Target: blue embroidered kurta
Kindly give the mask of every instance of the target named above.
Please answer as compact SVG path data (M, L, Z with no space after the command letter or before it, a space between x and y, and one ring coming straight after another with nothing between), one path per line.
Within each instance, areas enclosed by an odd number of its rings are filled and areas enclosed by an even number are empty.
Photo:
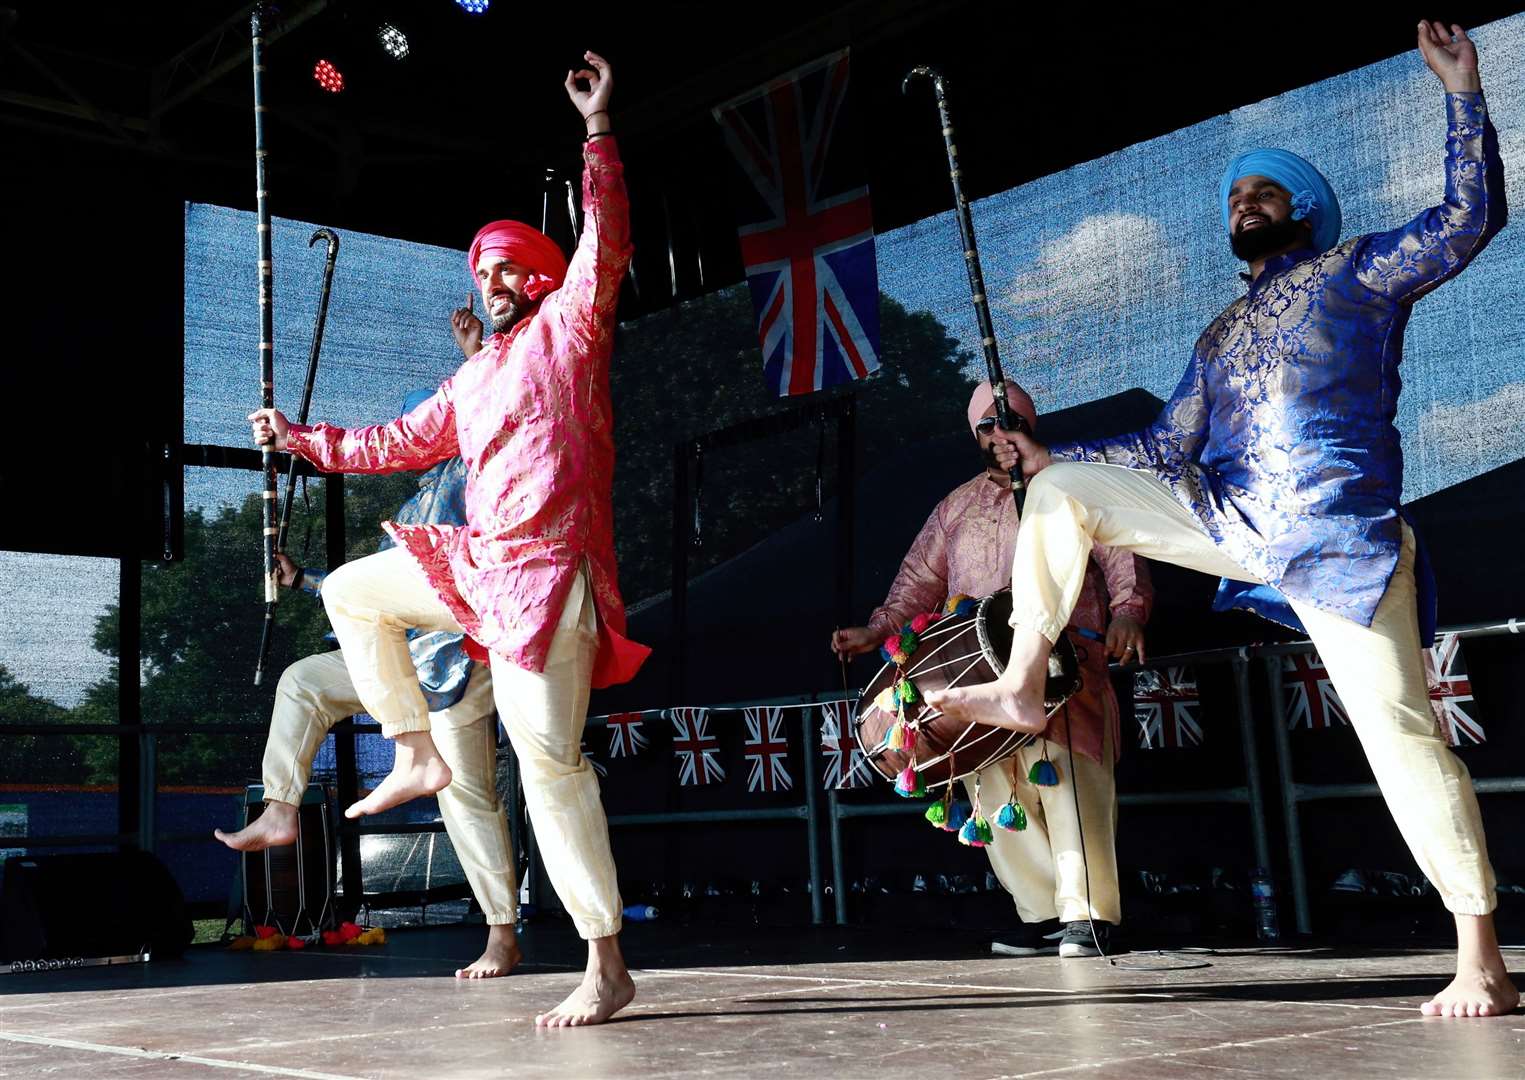
M456 704L464 695L474 662L465 652L463 635L441 631L410 630L408 634L409 650L420 679L420 685L430 712L437 712ZM419 477L419 491L397 511L392 520L406 524L464 524L466 471L461 457L454 457L433 467ZM303 569L302 587L315 595L319 594L326 573L313 569ZM384 535L377 550L385 550L396 545L389 535Z
M1215 608L1242 607L1297 627L1286 596L1369 626L1398 560L1401 543L1402 450L1394 421L1401 384L1402 337L1413 302L1460 271L1506 223L1502 162L1481 93L1447 94L1448 126L1445 200L1396 230L1352 238L1322 253L1302 249L1269 260L1243 297L1228 306L1199 337L1185 375L1154 425L1128 436L1050 447L1054 459L1102 462L1152 471L1164 481L1226 554L1272 588L1224 581ZM1433 589L1421 589L1421 622L1433 628Z

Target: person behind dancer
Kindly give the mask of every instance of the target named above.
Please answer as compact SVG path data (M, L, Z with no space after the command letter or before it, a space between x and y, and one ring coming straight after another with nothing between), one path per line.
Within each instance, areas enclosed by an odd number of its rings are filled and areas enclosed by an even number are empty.
M516 880L503 811L495 781L497 723L489 668L467 655L461 633L415 630L408 633L408 646L429 711L431 731L454 779L436 795L446 830L490 930L483 955L455 975L462 978L486 978L509 974L521 960L515 929L517 914ZM284 671L277 686L262 770L265 809L259 818L238 832L213 831L215 836L233 850L252 851L294 843L298 834L298 810L318 750L334 723L363 710L340 649L302 658ZM395 513L399 523L461 525L465 520L465 465L458 456L431 468L418 479L419 490ZM326 574L315 568L300 568L280 553L281 585L321 597ZM418 391L404 401L403 415L432 395L432 391ZM382 537L381 551L394 546L390 537Z
M628 201L607 110L613 79L606 61L589 51L587 69L567 73L564 86L586 125L583 233L570 267L549 237L516 221L485 225L473 242L468 261L492 321L493 336L426 402L393 423L358 429L292 425L275 409L250 414L256 443L272 439L325 471L380 472L422 468L459 453L467 469L467 526L385 524L399 547L348 563L328 576L323 599L361 700L397 744L394 770L368 797L345 811L352 818L439 791L452 777L429 734L429 715L406 651L407 628L463 632L490 651L494 698L522 769L526 797L548 874L590 952L581 986L536 1024L559 1027L602 1022L633 999L635 989L620 953L621 902L596 774L579 750L590 688L629 680L650 651L624 637L625 615L616 580L611 503L613 448L608 371L618 290L630 257Z
M1144 629L1152 604L1153 590L1146 564L1131 553L1097 546L1069 627L1097 635L1095 641L1075 641L1083 657L1081 689L1034 743L979 773L979 783L964 781L970 798L996 808L1015 795L1030 823L1022 832L997 829L986 851L998 880L1013 898L1019 918L1028 928L1026 945L1037 952L1046 937L1058 937L1060 956L1092 956L1121 918L1114 840L1117 810L1114 765L1120 750L1119 707L1107 673L1107 655L1129 662L1143 659ZM918 613L940 610L949 595L985 596L1003 588L1020 526L1007 470L996 466L990 456L997 421L993 394L988 382L977 385L968 407L969 425L988 464L984 472L954 489L931 513L905 558L883 604L871 614L868 625L835 631L832 648L842 657L870 652ZM1039 786L1026 779L1033 763L1045 757L1059 762L1060 784ZM1010 406L1034 428L1038 420L1030 396L1014 383L1006 383ZM1054 919L1062 923L1055 934L1045 935Z
M1235 254L1250 264L1248 292L1209 324L1173 397L1152 426L1127 437L1046 447L1018 433L1009 438L1033 481L1014 561L1014 640L1010 665L996 682L929 695L929 702L958 717L1028 731L1041 727L1044 659L1083 587L1087 553L1096 542L1225 577L1218 602L1248 607L1304 627L1332 678L1397 825L1417 862L1454 915L1459 939L1455 980L1421 1008L1427 1016L1486 1016L1510 1012L1520 1000L1500 955L1493 922L1496 892L1477 801L1467 769L1444 743L1430 711L1420 645L1434 621L1433 590L1401 505L1402 458L1395 418L1403 331L1413 302L1463 269L1506 222L1502 166L1480 83L1476 49L1461 26L1419 23L1418 50L1445 88L1448 121L1445 200L1398 229L1337 242L1340 218L1333 192L1312 165L1283 150L1258 150L1234 158L1222 179L1219 203Z

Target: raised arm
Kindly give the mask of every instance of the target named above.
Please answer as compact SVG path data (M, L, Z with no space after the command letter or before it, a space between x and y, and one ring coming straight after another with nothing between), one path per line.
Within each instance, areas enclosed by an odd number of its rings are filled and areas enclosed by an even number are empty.
M583 202L585 217L581 236L562 285L545 303L559 312L565 326L591 350L602 354L614 329L616 307L622 280L634 252L630 240L629 204L623 177L623 166L613 137L608 108L613 83L610 65L595 52L584 54L591 68L568 73L565 84L569 97L586 123L587 135L584 151Z
M1489 121L1482 92L1475 46L1461 27L1419 23L1419 50L1446 90L1447 121L1445 194L1442 203L1425 210L1402 227L1365 238L1354 252L1354 266L1358 279L1371 290L1397 302L1411 303L1463 269L1505 224L1507 213L1502 166L1496 132Z

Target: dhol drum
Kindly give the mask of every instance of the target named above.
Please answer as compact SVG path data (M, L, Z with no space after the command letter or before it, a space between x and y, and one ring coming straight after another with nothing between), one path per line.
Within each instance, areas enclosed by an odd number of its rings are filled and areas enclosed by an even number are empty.
M893 783L911 766L928 792L951 784L1013 754L1036 739L1034 734L951 719L925 704L925 694L942 689L994 681L1005 668L1013 637L1008 620L1013 606L1009 588L980 600L971 613L946 615L917 634L914 651L901 664L885 663L862 694L856 722L859 745L876 770ZM1081 686L1077 658L1068 634L1064 634L1052 649L1045 689L1045 709L1051 717Z

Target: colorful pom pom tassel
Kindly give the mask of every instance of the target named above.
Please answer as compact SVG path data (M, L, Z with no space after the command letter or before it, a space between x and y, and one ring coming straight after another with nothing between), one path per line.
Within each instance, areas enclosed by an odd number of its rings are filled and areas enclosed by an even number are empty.
M902 720L898 726L901 728L901 736L902 748L908 751L914 750L917 746L918 736L916 727Z
M942 827L946 831L955 832L959 830L970 817L970 808L967 803L959 801L950 803L948 816Z
M994 822L995 826L1008 831L1022 831L1026 829L1028 824L1025 809L1020 805L1009 801L1001 807L996 816Z
M977 604L976 600L966 594L954 594L945 601L943 612L945 616L958 616L970 613Z
M1059 782L1057 770L1049 759L1043 758L1033 764L1028 775L1029 783L1040 786L1056 786Z
M899 707L895 689L892 685L884 689L876 696L873 703L876 708L885 713L896 713Z
M920 613L912 619L909 625L912 631L919 635L943 617L941 612Z
M902 677L894 687L897 702L897 706L913 704L919 699L919 693L910 679Z
M895 792L903 797L924 797L927 792L924 780L913 765L909 765L898 775L895 785Z
M904 750L904 738L906 727L903 721L897 721L889 730L886 736L886 748L893 751Z
M988 845L993 838L989 824L980 818L972 818L963 824L958 835L959 842L967 846L976 847L983 847Z
M881 656L888 662L898 666L906 664L914 653L918 643L917 635L908 626L900 632L885 639L880 649Z
M929 806L924 816L927 821L934 826L940 828L945 826L949 813L949 803L945 799Z

